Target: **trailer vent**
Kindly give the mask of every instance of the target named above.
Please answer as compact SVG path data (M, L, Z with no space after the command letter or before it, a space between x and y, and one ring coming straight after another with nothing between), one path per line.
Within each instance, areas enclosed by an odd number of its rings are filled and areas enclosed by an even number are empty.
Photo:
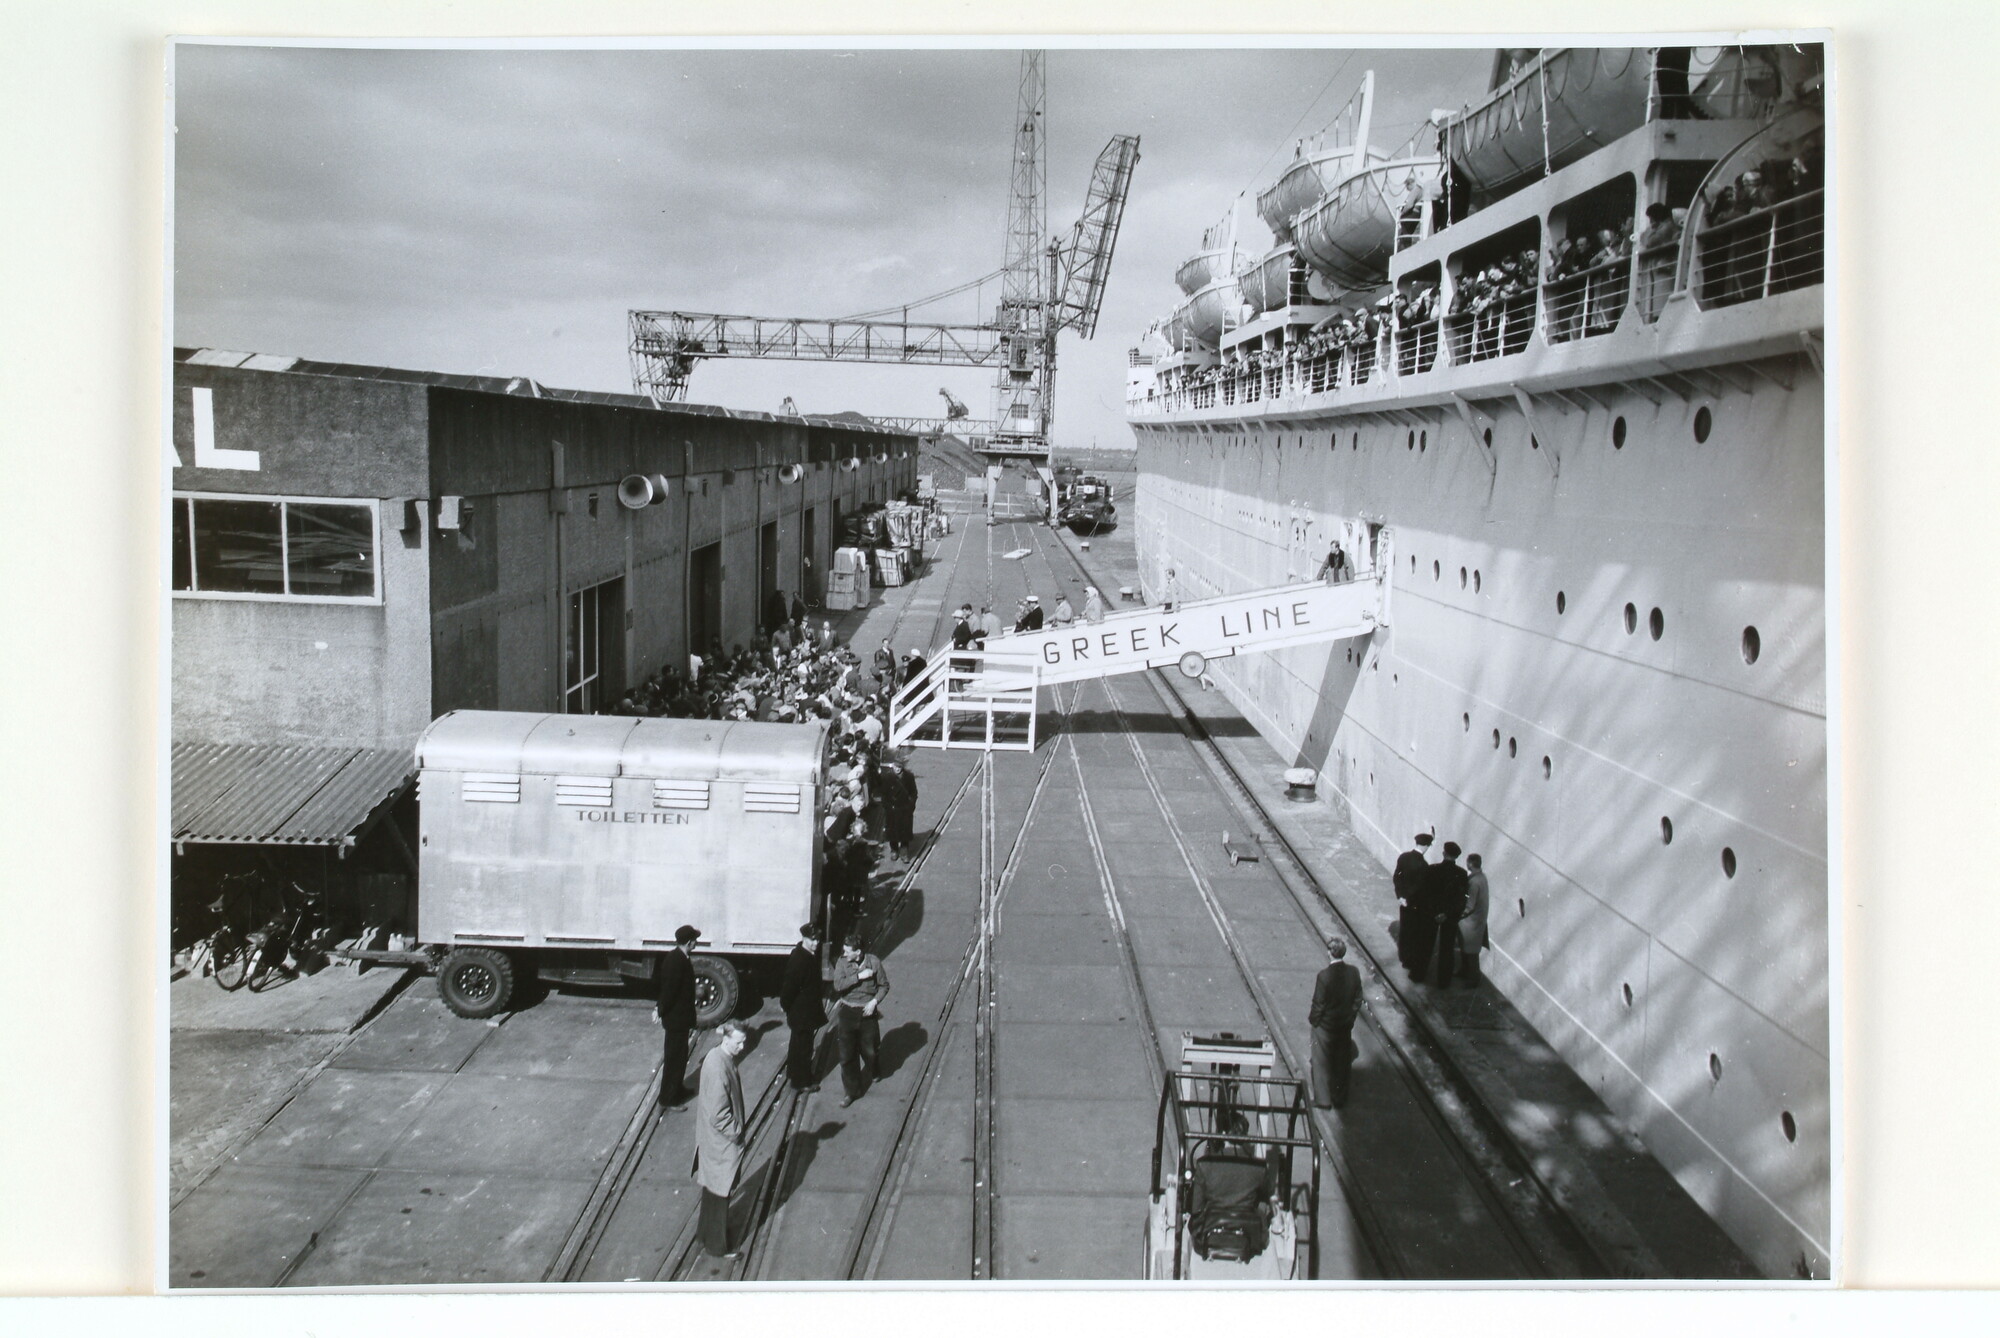
M464 802L509 803L517 804L520 800L520 779L519 775L496 773L465 773L462 778L461 795Z
M744 787L744 808L746 812L756 812L796 814L800 811L800 791L799 786L749 783Z
M705 781L655 780L653 784L653 804L656 809L685 810L707 810L710 806L710 784Z
M557 776L556 781L556 802L558 806L589 808L610 808L612 803L612 779L603 777L573 777Z

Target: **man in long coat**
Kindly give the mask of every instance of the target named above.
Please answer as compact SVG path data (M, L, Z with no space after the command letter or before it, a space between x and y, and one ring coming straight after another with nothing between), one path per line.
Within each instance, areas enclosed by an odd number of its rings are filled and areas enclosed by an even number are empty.
M1362 1003L1362 982L1358 969L1344 960L1348 944L1338 937L1328 944L1329 962L1317 975L1308 1021L1311 1028L1311 1088L1313 1104L1322 1108L1343 1106L1347 1100L1354 1048L1351 1032Z
M1481 855L1474 853L1466 856L1468 871L1468 887L1465 908L1457 923L1465 984L1469 987L1477 986L1481 977L1480 953L1489 943L1488 913L1489 909L1489 891Z
M818 1083L814 1061L817 1033L827 1020L824 1005L825 980L820 955L820 934L815 924L800 926L800 941L788 955L778 997L788 1025L789 1039L786 1062L788 1079L796 1091L816 1091Z
M1432 917L1424 911L1425 887L1429 865L1426 854L1434 839L1428 832L1415 835L1414 848L1400 854L1394 869L1393 883L1399 908L1398 937L1399 959L1412 980L1421 980L1429 963L1431 942L1434 931Z
M1433 922L1430 932L1433 940L1432 954L1439 987L1448 987L1452 981L1458 944L1458 922L1466 907L1468 892L1468 875L1457 863L1461 848L1453 841L1444 843L1442 862L1428 867L1425 883L1427 909Z
M657 970L659 993L656 1015L664 1032L662 1079L658 1102L662 1108L677 1107L686 1103L690 1095L684 1088L691 1034L696 1024L696 1005L694 975L689 953L700 932L688 924L676 930L676 948L661 954Z
M741 1025L731 1020L718 1027L718 1041L702 1062L697 1106L695 1174L700 1185L699 1234L704 1250L712 1256L734 1257L729 1242L729 1197L738 1175L747 1134L747 1113L736 1061L747 1046L747 1035Z

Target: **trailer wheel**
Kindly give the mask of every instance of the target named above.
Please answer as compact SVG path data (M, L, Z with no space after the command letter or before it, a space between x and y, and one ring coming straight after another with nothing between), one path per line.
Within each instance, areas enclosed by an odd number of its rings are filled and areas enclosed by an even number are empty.
M734 1015L740 1001L740 987L738 975L733 965L725 959L704 955L691 956L696 1003L696 1028L711 1029Z
M438 970L438 988L441 999L453 1013L471 1020L493 1017L505 1008L514 991L515 973L511 960L499 950L481 947L461 947L450 950Z

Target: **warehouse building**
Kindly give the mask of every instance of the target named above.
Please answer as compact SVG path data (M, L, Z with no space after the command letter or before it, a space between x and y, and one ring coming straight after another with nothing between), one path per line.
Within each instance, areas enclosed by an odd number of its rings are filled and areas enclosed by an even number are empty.
M615 702L628 685L713 643L748 643L771 590L819 595L843 515L915 487L916 440L851 418L788 417L541 387L531 380L447 375L203 349L175 351L172 425L172 829L176 882L195 894L218 870L250 862L347 884L385 876L390 898L409 873L411 745L431 719L454 708L591 712Z

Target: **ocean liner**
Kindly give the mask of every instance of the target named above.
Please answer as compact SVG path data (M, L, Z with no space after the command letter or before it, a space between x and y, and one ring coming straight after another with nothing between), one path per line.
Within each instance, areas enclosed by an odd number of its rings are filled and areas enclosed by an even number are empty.
M1367 640L1217 662L1217 682L1291 763L1320 771L1320 791L1385 866L1423 829L1483 853L1492 888L1493 979L1772 1277L1829 1276L1832 1247L1823 254L1824 64L1817 46L1501 51L1486 96L1388 154L1369 147L1366 106L1343 120L1347 141L1303 152L1259 201L1275 247L1250 262L1212 235L1182 274L1182 303L1130 355L1127 414L1137 439L1136 537L1144 579L1157 595L1171 566L1185 599L1312 579L1336 542L1358 576L1389 569L1393 616Z

